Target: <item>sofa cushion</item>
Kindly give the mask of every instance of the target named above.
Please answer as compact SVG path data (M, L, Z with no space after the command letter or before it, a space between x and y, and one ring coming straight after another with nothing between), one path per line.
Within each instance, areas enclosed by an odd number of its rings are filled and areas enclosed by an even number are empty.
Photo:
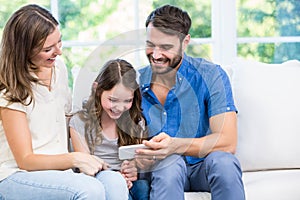
M211 200L211 194L207 192L185 192L184 197L185 195L185 200Z
M298 189L300 177L300 170L272 170L268 171L246 172L243 175L243 183L244 181L246 200L282 200L284 199L289 200L299 200L300 194L300 190ZM185 200L211 200L211 196L210 193L204 192L185 192Z
M300 168L300 147L299 143L300 139L300 119L299 115L300 111L300 61L293 60L280 64L267 64L253 61L238 59L233 68L232 86L238 112L238 145L236 154L240 161L244 172L245 171L290 168Z
M300 181L300 170L273 170L269 171L248 172L244 173L244 181L246 197L247 200L288 200L299 200L300 194L300 190L298 189Z

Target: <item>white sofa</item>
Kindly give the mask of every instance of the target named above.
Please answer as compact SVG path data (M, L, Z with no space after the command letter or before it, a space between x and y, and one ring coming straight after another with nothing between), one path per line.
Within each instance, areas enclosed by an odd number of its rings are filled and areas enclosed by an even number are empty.
M238 146L236 155L241 162L246 195L247 200L300 200L300 104L300 61L293 60L280 64L267 64L249 60L237 59L232 66L226 69L231 78L234 96L238 110ZM90 86L93 79L94 73L82 69L75 84L74 97L74 110L81 106L82 99L86 97L90 91ZM194 193L185 193L186 200L211 200L210 194L198 192Z

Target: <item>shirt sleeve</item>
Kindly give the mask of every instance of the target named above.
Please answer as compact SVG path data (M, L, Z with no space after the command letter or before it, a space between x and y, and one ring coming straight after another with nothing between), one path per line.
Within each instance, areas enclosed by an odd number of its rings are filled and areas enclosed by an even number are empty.
M213 70L211 72L211 76L209 76L213 78L208 81L207 80L209 93L208 108L209 108L208 113L209 117L219 114L232 111L238 112L234 104L234 102L231 85L229 78L224 70L219 66L218 66Z
M84 125L84 123L80 118L78 114L76 114L72 116L69 123L69 127L73 128L74 130L82 136L84 136L85 132Z
M26 108L23 104L19 103L11 103L6 100L4 95L4 91L1 91L0 94L0 107L8 108L13 110L17 110L22 112L26 112Z

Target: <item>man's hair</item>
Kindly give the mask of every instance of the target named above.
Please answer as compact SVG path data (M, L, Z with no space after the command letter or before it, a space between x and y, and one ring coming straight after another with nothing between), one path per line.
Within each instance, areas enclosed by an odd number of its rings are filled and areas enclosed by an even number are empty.
M191 20L187 12L177 7L170 5L165 5L158 8L151 12L146 21L145 26L146 24L146 28L151 22L153 26L161 31L166 34L173 35L178 35L181 40L189 33L189 30L191 26Z

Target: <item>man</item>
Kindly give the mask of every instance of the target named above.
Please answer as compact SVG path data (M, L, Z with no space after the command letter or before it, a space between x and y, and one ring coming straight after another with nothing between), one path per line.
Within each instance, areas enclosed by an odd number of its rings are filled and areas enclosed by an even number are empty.
M236 110L233 99L231 87L228 77L221 67L201 58L194 58L187 56L184 52L188 45L190 40L189 30L191 25L191 20L187 12L173 6L165 5L153 11L148 17L146 21L147 38L146 43L146 52L150 65L140 70L140 84L143 97L142 104L144 114L152 137L151 141L144 141L144 144L152 149L140 149L136 151L140 158L147 156L154 160L146 162L147 159L140 159L139 166L143 168L150 163L152 164L150 200L184 199L184 191L202 191L211 192L213 200L241 200L245 199L241 168L237 159L234 155L237 141L237 125Z

